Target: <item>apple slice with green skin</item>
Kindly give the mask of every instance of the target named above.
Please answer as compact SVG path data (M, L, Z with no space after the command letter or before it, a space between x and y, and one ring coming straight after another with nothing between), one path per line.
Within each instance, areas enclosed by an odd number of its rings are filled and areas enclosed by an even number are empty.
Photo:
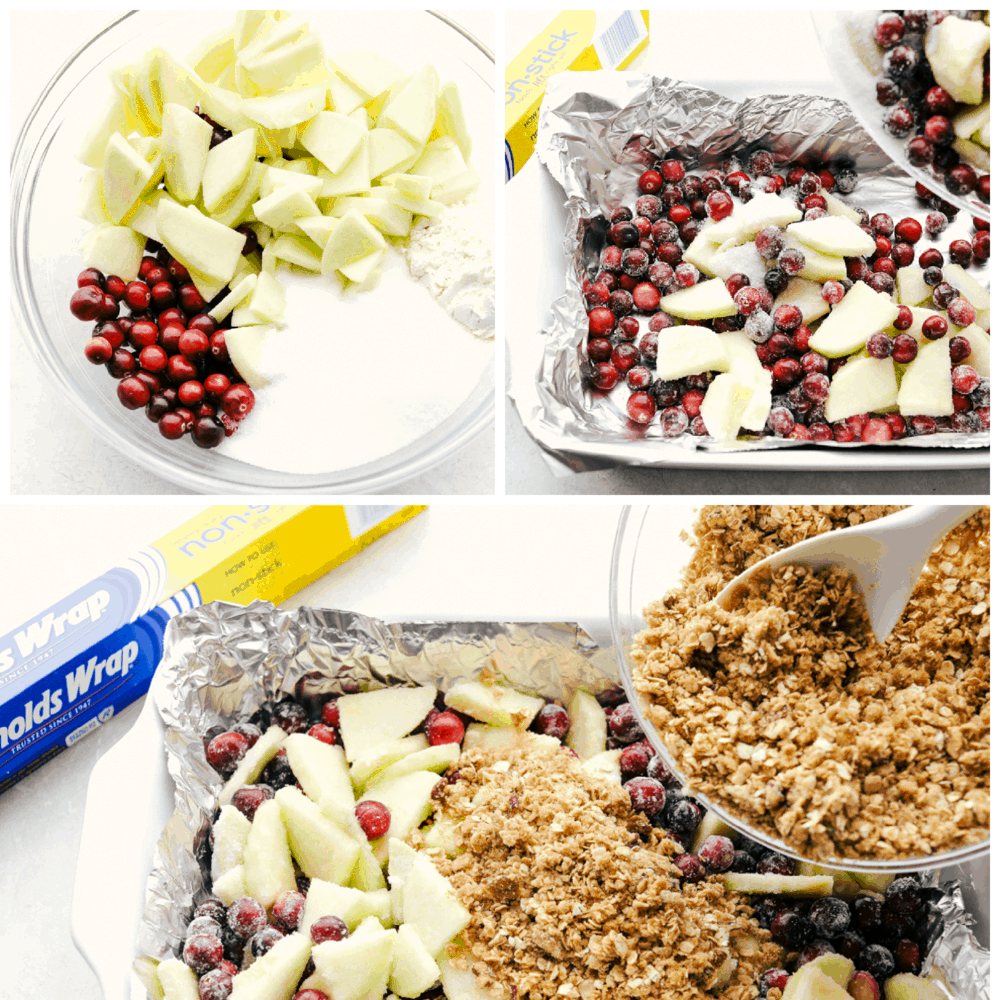
M426 144L436 119L439 82L437 72L429 63L412 76L395 96L387 103L378 119L379 126L394 128L418 146Z
M403 922L411 925L426 949L433 956L439 955L447 944L466 927L471 919L471 914L457 900L449 881L438 872L431 861L424 855L419 854L414 858L403 889Z
M596 754L585 760L581 766L583 771L593 776L603 778L616 785L621 785L621 769L619 763L621 749L612 749Z
M364 282L374 274L386 256L386 250L380 250L372 253L339 269L339 273L345 278L352 282L359 283Z
M371 892L386 888L386 883L381 864L366 840L361 845L361 852L351 880L351 886L365 892Z
M825 415L827 420L832 423L856 414L866 413L894 405L897 398L897 385L895 368L891 358L877 359L857 354L838 370L831 381L829 392L825 405Z
M802 214L791 200L783 198L776 194L758 193L747 203L737 203L731 215L717 223L712 229L712 239L720 244L732 238L739 244L754 238L760 230L769 226L783 227L802 219Z
M320 807L295 787L287 786L277 792L274 800L278 803L292 853L306 875L342 885L346 884L352 874L360 852L358 842L321 811Z
M886 293L876 292L863 282L855 282L844 298L832 311L809 340L810 349L827 357L840 357L851 354L863 347L872 334L884 330L894 322L898 314L898 307Z
M815 864L799 861L796 865L796 875L830 875L834 878L833 895L844 898L852 898L858 895L860 890L859 884L854 877L854 873L825 867Z
M259 191L261 199L274 193L276 189L284 185L293 184L299 187L314 200L321 196L323 180L309 172L294 171L287 168L279 168L269 164Z
M269 727L242 759L233 774L226 782L219 796L219 805L224 806L230 803L233 793L244 784L252 784L260 774L265 766L275 755L284 743L287 734L278 725Z
M340 76L335 74L327 80L328 97L327 104L327 110L333 110L346 115L367 103L368 97Z
M664 349L657 355L657 377L667 380L677 379L708 371L727 372L730 364L729 356L717 333L702 326L682 326L670 329L670 337L662 337Z
M244 183L232 200L210 216L213 220L229 228L233 228L249 218L251 203L256 200L261 182L266 173L266 169L263 164L255 161L252 165Z
M462 846L458 829L458 821L449 817L443 817L436 822L421 830L424 846L429 849L442 849L448 857L453 858L464 850ZM617 780L620 784L620 767ZM618 751L607 751L607 753L618 753ZM604 777L604 769L599 771Z
M961 330L961 334L969 341L972 351L965 363L971 365L983 377L990 377L990 338L980 326L974 324Z
M990 120L990 100L988 99L977 106L968 108L953 116L952 123L956 136L965 139L971 138L984 127L988 128Z
M931 295L933 289L923 280L923 270L917 263L897 269L896 279L899 302L903 305L910 306L916 306L926 301Z
M289 765L305 792L317 804L326 796L350 810L354 810L355 798L343 747L328 744L302 733L288 735L285 745Z
M296 126L311 119L326 107L326 88L325 83L268 96L256 97L241 100L237 106L237 110L251 120L263 126L267 129L280 130Z
M358 211L352 208L341 219L330 235L325 247L320 269L325 276L386 247L385 237Z
M355 789L360 790L374 774L409 755L426 749L430 744L424 734L416 734L398 739L376 744L361 751L353 761L350 767L350 778Z
M387 843L388 867L388 876L390 888L391 916L395 923L403 923L403 896L405 885L418 853L408 845L396 838L390 838Z
M99 225L111 221L104 203L102 170L88 169L81 178L74 212L80 218L94 225ZM129 227L139 231L133 219L129 218Z
M453 967L448 954L442 954L437 961L442 988L447 1000L494 1000L491 994L485 991L478 986L476 974L468 967L462 970Z
M250 325L246 326L235 326L226 332L226 343L232 364L240 375L255 392L270 384L270 378L261 371L261 366L264 347L268 339L278 332L275 327L267 325Z
M161 146L167 189L174 198L185 204L193 202L197 197L208 156L212 133L212 126L188 109L180 105L169 103L163 106Z
M956 153L979 171L988 172L990 168L990 151L971 139L955 138L952 143L952 148Z
M285 307L285 290L283 285L269 273L262 272L257 278L249 304L249 308L262 322L271 324L280 325L284 317Z
M160 963L157 967L157 976L164 1000L199 1000L198 976L182 960L175 958L170 958Z
M320 111L299 134L300 144L316 157L334 174L338 174L356 153L366 138L366 128L353 119L345 115L329 111Z
M887 979L884 985L885 1000L946 1000L946 994L934 980L927 976L921 977L908 973L901 973Z
M371 190L371 179L369 165L368 145L366 141L347 165L339 174L334 175L322 166L318 172L323 182L321 196L327 198L366 193Z
M786 232L786 249L797 249L803 254L805 261L804 267L797 275L802 278L822 281L831 280L838 280L846 278L846 262L842 256L830 255L818 252Z
M808 325L830 312L830 305L822 296L822 283L793 276L789 281L787 287L775 299L775 308L785 304L797 306L802 313L802 323Z
M947 264L942 267L943 279L957 289L970 303L977 310L988 309L990 305L990 298L989 291L960 265L954 264Z
M244 876L244 866L240 864L226 872L213 882L212 889L213 894L222 900L228 907L238 899L250 894Z
M369 893L316 878L311 881L300 925L304 932L308 932L314 922L322 916L332 915L340 917L352 931L367 916L376 915L383 924L391 924L390 895L388 889Z
M293 932L277 941L266 954L259 958L248 968L234 976L230 1000L289 1000L297 990L298 983L309 960L312 949L312 941L308 934Z
M990 30L982 21L966 20L950 14L927 31L924 42L924 50L936 82L948 92L957 102L977 106L983 98L983 58L990 46Z
M207 313L217 322L221 322L237 307L247 304L253 292L257 282L257 274L248 274L239 281L234 283L231 292Z
M441 779L437 773L428 771L417 771L380 784L364 793L358 802L374 800L388 807L391 819L388 832L381 840L385 842L392 838L403 839L427 819L432 810L431 793ZM373 846L377 856L379 851Z
M213 847L211 867L211 874L213 881L242 863L245 845L251 829L251 823L241 812L231 805L226 805L221 809L219 818L213 826Z
M486 684L479 681L468 681L453 685L445 694L445 704L482 722L496 726L515 726L526 730L545 703L543 699L521 693L513 688L498 683Z
M235 135L209 150L202 179L203 204L209 213L215 212L233 198L244 184L256 155L257 136L255 130L247 129Z
M300 185L290 183L276 187L271 193L254 203L254 212L258 220L273 229L280 231L298 231L296 220L303 217L317 216L321 214L314 200Z
M437 963L422 942L418 933L412 925L405 923L397 928L391 972L388 985L390 990L399 997L408 998L417 998L437 982L440 978Z
M366 784L366 791L374 791L380 784L420 770L434 771L440 773L459 758L461 749L458 743L449 743L429 747L408 756L375 773Z
M552 752L561 746L560 741L554 737L528 732L516 726L492 726L482 723L472 723L467 727L463 747L465 751L479 746L485 749L494 747L519 745L532 748L533 753Z
M163 199L157 204L157 228L163 243L171 254L182 263L225 285L231 280L245 244L245 236L203 215L195 208L182 208L176 202Z
M128 283L137 277L145 246L146 237L127 226L116 226L110 223L95 226L81 241L80 248L84 266L96 268L106 274L117 275Z
M660 300L660 310L673 316L685 319L708 319L736 315L737 307L721 278L715 278L664 296ZM708 370L703 368L698 371Z
M874 253L876 247L874 239L858 226L841 217L827 215L818 219L793 223L787 227L786 232L808 247L821 254L835 256L869 256Z
M829 993L830 987L815 977L822 976L840 990L845 991L854 971L853 962L841 955L831 954L820 957L828 961L822 962L818 959L809 962L793 974L786 984L783 996L799 997L803 1000L810 1000L813 996L812 989L818 989L817 997L836 997L837 993Z
M446 82L441 88L438 97L437 114L433 132L439 137L449 137L454 139L458 145L466 162L470 160L472 145L471 137L468 130L458 87L454 82Z
M394 947L395 930L382 930L374 933L357 934L340 941L327 941L313 948L312 957L316 967L316 974L323 985L321 990L333 1000L367 1000L374 997L382 997L388 984Z
M825 190L823 196L826 202L826 209L829 216L842 217L859 226L863 218L859 213L844 202L840 200Z
M341 732L347 760L353 762L364 754L413 731L424 719L433 706L437 691L432 685L414 687L397 686L356 694L342 696L338 701Z
M159 961L147 955L139 956L133 963L132 969L148 993L152 1000L164 1000L164 991L159 980L158 971Z
M710 384L702 402L701 413L710 436L718 440L735 440L742 425L743 415L749 404L754 390L754 385L744 383L736 374L724 373L717 376Z
M153 169L147 160L134 150L119 133L111 136L106 149L103 171L102 188L105 206L109 219L117 225L138 201L153 173Z
M900 414L904 416L923 415L932 416L948 416L954 412L949 338L924 343L920 348L916 358L906 366L899 387L897 399Z
M818 968L810 963L798 971L794 976L795 982L790 978L783 993L783 1000L849 1000L850 994L839 985L827 976Z
M354 87L363 93L367 100L372 100L388 90L405 76L403 69L389 60L373 52L356 49L341 49L328 57L336 70Z
M113 134L127 135L130 130L126 118L122 97L116 93L109 98L84 138L75 158L84 165L98 170L103 169L107 145Z
M281 806L277 798L263 802L256 810L244 850L243 875L250 895L269 910L278 895L283 891L296 889L295 875Z
M581 688L574 692L567 710L571 722L565 738L565 745L574 751L582 761L606 750L607 728L607 717L595 696Z
M788 876L768 874L734 873L729 872L723 876L725 888L729 891L750 894L768 894L792 896L828 896L832 894L833 876Z

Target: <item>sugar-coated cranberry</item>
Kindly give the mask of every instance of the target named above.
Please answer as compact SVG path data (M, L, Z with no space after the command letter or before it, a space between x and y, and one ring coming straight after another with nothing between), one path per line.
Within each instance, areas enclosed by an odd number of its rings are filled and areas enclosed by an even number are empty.
M662 431L665 438L671 438L681 436L689 427L689 418L684 409L678 406L667 406L661 410L660 419Z
M256 959L260 958L264 955L279 941L285 936L279 928L269 925L251 937L249 944L251 955Z
M542 707L535 719L532 727L536 732L562 740L568 731L570 723L568 713L564 707L556 703L548 703Z
M383 803L373 800L366 800L357 804L355 811L355 815L364 833L369 841L374 841L385 835L389 828L391 820L390 810Z
M219 966L200 977L198 984L198 992L199 1000L228 1000L233 988L233 974Z
M714 221L718 222L732 214L734 206L732 198L727 192L721 191L713 191L705 200L705 205L709 215Z
M263 802L273 798L274 793L271 787L267 785L248 785L239 787L234 793L230 803L252 822L257 809Z
M777 307L772 314L775 328L780 331L788 333L797 329L802 323L802 313L798 306L785 304Z
M850 908L846 902L833 896L820 899L813 903L809 911L809 919L813 924L818 935L829 940L839 937L849 928L851 920Z
M697 389L693 389L684 393L681 398L681 405L686 414L691 418L698 416L705 396L705 392Z
M264 907L256 900L251 897L245 896L236 900L229 908L227 912L227 920L230 927L241 939L247 940L267 925L267 913Z
M215 737L208 745L205 752L208 762L220 772L224 774L232 771L247 752L249 745L246 737L238 733L227 731Z
M685 853L679 855L674 858L673 863L679 870L684 878L688 881L693 882L700 881L705 878L706 872L703 864L697 856L689 853Z
M612 351L612 345L609 339L597 337L589 341L587 348L588 358L593 362L606 362L610 360Z
M884 419L878 418L872 418L865 426L862 432L861 437L862 441L869 443L884 443L892 440L892 430L890 426Z
M642 237L644 229L647 236L651 230L651 221L661 215L664 207L661 199L654 194L649 193L641 196L637 199L636 206L637 217L633 222ZM647 220L646 224L640 224L640 218Z
M762 972L761 979L761 983L762 993L774 988L784 992L786 986L790 975L786 970L778 968L771 968Z
M625 781L637 777L647 776L647 770L650 758L642 745L637 743L625 748L622 752L618 762L622 777Z
M612 245L604 248L601 254L600 261L600 266L603 271L614 273L620 272L622 268L623 252L620 247Z
M758 872L762 874L790 875L794 874L795 866L794 861L790 858L777 852L768 851L763 854L758 861Z
M346 939L350 933L347 925L340 917L328 915L317 919L310 927L310 935L314 944L320 944L327 941L340 941Z
M915 166L925 166L932 161L934 153L934 147L927 139L919 135L913 137L908 140L905 151L908 160Z
M990 232L986 229L975 233L971 240L973 258L978 261L984 261L990 259Z
M331 728L322 723L316 723L309 728L306 734L311 737L329 745L334 745L336 742L336 732Z
M887 131L895 138L904 138L912 131L914 124L914 116L911 110L905 105L901 104L891 109L883 118L883 123Z
M792 910L786 910L775 917L770 928L772 936L777 943L790 950L801 950L809 941L813 933L811 922L806 918Z
M623 374L640 362L640 354L638 349L634 344L627 342L622 342L613 347L611 355L611 363Z
M974 368L968 365L959 365L953 368L951 374L952 386L956 392L966 396L971 394L980 385L980 377Z
M308 715L304 707L296 700L288 698L277 703L274 708L272 716L272 724L278 726L289 734L306 732L309 727Z
M786 275L793 276L801 272L805 266L805 257L801 250L794 248L785 248L779 255L777 259L778 266Z
M709 870L714 873L726 872L731 867L735 854L735 850L732 840L724 836L712 835L707 838L698 853L698 857Z
M612 292L609 298L609 308L613 315L617 318L628 315L632 311L634 304L631 294L624 286Z
M976 322L977 315L975 309L968 300L963 297L959 296L951 300L947 307L947 313L950 320L958 327L966 327L971 325Z
M630 796L632 806L635 811L644 813L651 818L661 812L666 802L666 793L663 785L658 781L647 776L639 776L626 781L623 786Z
M626 403L626 409L629 419L640 424L648 424L656 414L656 403L652 396L644 391L637 391L630 396Z
M610 735L624 744L633 743L643 738L643 732L635 712L630 704L626 703L615 708L608 720L608 726Z
M205 934L199 934L188 938L183 949L182 956L184 963L198 975L203 975L218 967L224 956L222 941L217 937Z
M859 954L858 965L863 971L869 971L876 979L883 980L894 972L895 962L891 952L883 946L876 944L870 944Z
M964 240L954 240L949 245L948 252L951 263L957 264L963 267L967 267L971 263L972 257L972 245L970 241Z
M794 416L788 408L779 406L771 409L767 419L767 426L779 437L787 436L791 431L795 423Z
M682 161L677 159L670 159L663 161L660 165L660 171L665 180L669 182L676 183L682 180L685 175L685 167Z

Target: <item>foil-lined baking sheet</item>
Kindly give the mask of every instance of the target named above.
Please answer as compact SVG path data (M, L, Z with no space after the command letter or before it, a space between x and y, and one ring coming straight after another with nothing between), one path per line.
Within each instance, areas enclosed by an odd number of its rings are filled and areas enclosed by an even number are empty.
M214 725L228 726L249 716L261 705L292 693L303 702L319 704L331 696L397 685L432 684L443 689L459 681L477 678L484 670L524 691L568 702L573 691L582 687L598 695L618 685L615 658L573 623L445 622L389 623L349 611L302 608L290 613L261 600L246 606L217 602L198 607L172 620L166 633L164 655L153 681L152 694L165 725L167 765L175 787L175 812L162 833L147 885L146 903L136 945L138 955L162 960L178 953L193 907L207 896L200 857L223 781L205 759L203 736ZM941 901L932 904L940 916L941 934L930 956L952 986L955 1000L987 1000L989 957L972 936L961 893L977 891L964 882L942 885Z
M812 467L822 467L823 456L815 449L872 449L866 443L798 442L775 437L723 442L688 434L665 439L657 416L646 427L628 421L624 407L630 392L623 380L611 393L592 392L585 382L587 313L581 290L582 278L597 274L597 254L585 238L588 220L621 205L635 206L637 177L669 150L695 173L763 148L773 152L779 168L799 158L836 168L850 165L860 177L853 193L836 195L850 205L889 213L895 220L910 215L922 220L929 209L917 200L912 178L892 162L855 119L844 101L817 95L775 95L751 97L739 103L693 84L649 75L599 71L559 73L550 80L540 112L537 154L561 189L569 215L563 243L566 266L565 292L553 303L550 323L535 336L512 336L510 393L527 431L554 460L577 472L619 464L666 467L691 463L695 454L747 453L745 468L754 468L752 453L790 448L812 450ZM882 448L986 448L989 432L970 434L945 433L902 439ZM951 240L971 236L972 218L962 210L932 244L946 249ZM988 287L987 270L976 267L975 278Z

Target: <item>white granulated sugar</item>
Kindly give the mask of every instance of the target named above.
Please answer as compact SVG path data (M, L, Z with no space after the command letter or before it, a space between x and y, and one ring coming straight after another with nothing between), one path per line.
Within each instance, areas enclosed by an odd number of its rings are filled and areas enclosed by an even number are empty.
M493 246L493 220L480 209L461 203L448 208L436 220L425 220L413 230L402 246L412 275L428 288L450 315L480 337L493 337L495 322L495 288Z
M401 254L390 248L383 265L381 284L371 291L343 291L338 284L318 276L293 274L283 268L278 276L287 289L286 326L270 335L262 351L261 370L272 382L256 392L256 408L236 433L219 447L232 458L277 471L306 474L339 471L374 461L412 444L446 420L476 388L493 355L493 344L470 336L409 274Z

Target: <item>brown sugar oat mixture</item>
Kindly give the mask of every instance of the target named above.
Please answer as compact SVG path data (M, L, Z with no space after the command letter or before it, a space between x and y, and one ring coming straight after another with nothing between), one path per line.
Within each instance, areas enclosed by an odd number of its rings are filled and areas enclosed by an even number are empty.
M679 1000L749 1000L757 995L756 981L761 971L779 963L782 950L758 927L742 897L725 891L721 875L681 887L680 874L670 860L683 849L631 808L629 795L621 786L587 773L571 752L540 753L532 748L505 747L465 752L455 766L458 780L444 788L435 815L456 821L460 854L448 860L441 851L430 853L473 918L463 935L468 950L452 950L453 965L475 971L479 985L498 998L620 1000L624 997L670 997Z
M783 566L754 584L742 607L729 614L709 603L727 581L765 555L805 537L891 512L889 507L740 507L706 507L695 525L696 552L680 587L644 609L649 629L637 635L634 650L636 688L649 702L648 713L691 788L808 857L899 858L944 851L985 839L989 826L989 509L984 509L953 530L934 551L897 628L882 647L869 632L862 604L844 573Z

